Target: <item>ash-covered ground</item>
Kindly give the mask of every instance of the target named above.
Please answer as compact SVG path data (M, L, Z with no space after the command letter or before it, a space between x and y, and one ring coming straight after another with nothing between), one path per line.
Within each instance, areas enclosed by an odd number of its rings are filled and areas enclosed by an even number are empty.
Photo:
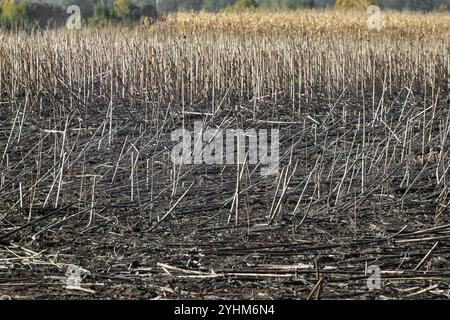
M448 299L450 295L450 220L448 206L449 130L449 101L439 100L424 107L424 99L402 92L394 96L363 100L347 94L335 99L322 98L305 102L293 109L288 101L261 99L257 102L226 104L212 116L209 104L201 103L185 110L173 103L163 106L147 102L130 107L126 102L110 105L99 102L88 107L69 108L67 104L43 103L25 111L20 101L3 102L0 111L0 296L5 299L429 299ZM173 163L171 153L177 142L172 141L171 133L183 127L192 131L195 121L202 121L205 129L279 130L280 156L278 174L261 176L261 166L248 163L214 165ZM76 277L66 272L77 269Z

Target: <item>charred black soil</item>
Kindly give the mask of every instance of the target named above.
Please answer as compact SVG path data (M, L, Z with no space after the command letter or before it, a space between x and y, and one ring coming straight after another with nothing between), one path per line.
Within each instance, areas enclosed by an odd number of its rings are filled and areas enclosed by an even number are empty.
M423 98L403 92L396 96L360 99L349 93L334 99L314 99L292 112L288 102L259 99L257 104L240 102L225 105L212 117L209 105L202 103L181 112L181 106L148 104L130 106L126 103L109 106L100 101L88 107L71 108L49 101L24 111L20 101L4 102L0 111L0 296L6 299L384 299L446 299L450 297L450 221L448 208L449 126L448 102L442 99L425 103ZM278 173L267 176L261 175L261 166L248 164L234 165L174 165L171 159L172 147L171 132L184 126L191 131L195 121L203 121L204 128L227 129L278 129L280 133L280 160ZM69 264L81 267L81 287L77 290L67 288L67 271Z

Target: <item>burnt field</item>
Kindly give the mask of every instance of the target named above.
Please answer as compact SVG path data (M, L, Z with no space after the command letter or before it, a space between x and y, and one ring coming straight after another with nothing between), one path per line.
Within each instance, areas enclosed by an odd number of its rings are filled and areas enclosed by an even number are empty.
M450 298L449 140L450 122L448 69L449 63L448 16L392 14L385 31L369 31L357 20L336 12L306 13L308 24L299 23L295 32L288 23L292 16L275 17L272 27L262 23L243 31L234 16L210 17L173 16L147 29L52 31L27 37L23 34L3 34L0 67L0 297L6 299L446 299ZM183 128L195 138L195 128L200 124L201 130L268 132L268 149L279 141L279 155L275 170L266 175L259 155L257 162L250 161L251 138L246 137L244 162L238 147L232 153L234 163L174 163L174 132ZM339 30L325 24L334 19L344 22ZM79 286L68 282L75 267ZM245 27L254 22L252 15L245 17ZM316 27L308 30L311 21L315 21ZM195 154L195 143L188 148Z

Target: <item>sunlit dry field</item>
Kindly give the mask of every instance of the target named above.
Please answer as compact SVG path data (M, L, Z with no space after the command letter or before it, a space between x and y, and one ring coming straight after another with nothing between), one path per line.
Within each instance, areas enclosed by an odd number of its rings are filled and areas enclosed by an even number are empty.
M171 14L150 26L92 28L0 33L0 297L16 299L130 298L137 299L445 299L450 297L450 172L449 138L450 130L450 15L383 12L378 30L368 26L366 12L322 11L303 11L288 13ZM278 174L263 176L259 164L175 164L171 157L173 132L178 129L194 130L194 122L202 122L203 129L279 130L280 157ZM67 288L68 265L83 267L80 289ZM381 274L374 279L373 269Z

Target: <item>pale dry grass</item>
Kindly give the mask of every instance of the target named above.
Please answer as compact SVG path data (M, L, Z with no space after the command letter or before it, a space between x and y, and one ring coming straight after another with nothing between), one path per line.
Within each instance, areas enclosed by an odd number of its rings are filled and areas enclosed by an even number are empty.
M366 33L372 33L367 27L367 19L369 15L362 11L334 10L328 11L302 10L300 11L276 12L266 12L262 11L241 13L222 13L214 14L205 12L199 13L176 13L168 15L165 24L185 31L202 29L200 30L245 31L277 31L297 32L301 31L312 32L323 31L340 33L345 31L350 32L358 31ZM382 33L396 32L436 34L448 38L450 34L450 13L430 13L426 14L410 12L382 11L383 28Z
M223 103L236 99L249 101L267 96L287 99L292 107L301 111L303 103L317 96L332 98L338 96L345 90L359 97L369 92L374 96L383 92L393 94L406 88L414 89L432 101L440 94L448 95L448 85L450 24L448 14L428 14L383 12L384 25L380 32L367 27L367 16L364 12L324 11L300 11L279 13L244 13L200 14L180 13L167 16L165 20L150 27L85 29L79 31L53 30L31 35L23 33L2 34L3 39L0 44L0 78L2 99L23 95L59 99L84 106L92 100L102 99L108 102L126 98L132 104L138 101L159 103L172 101L181 107L203 102L209 103L213 112Z

